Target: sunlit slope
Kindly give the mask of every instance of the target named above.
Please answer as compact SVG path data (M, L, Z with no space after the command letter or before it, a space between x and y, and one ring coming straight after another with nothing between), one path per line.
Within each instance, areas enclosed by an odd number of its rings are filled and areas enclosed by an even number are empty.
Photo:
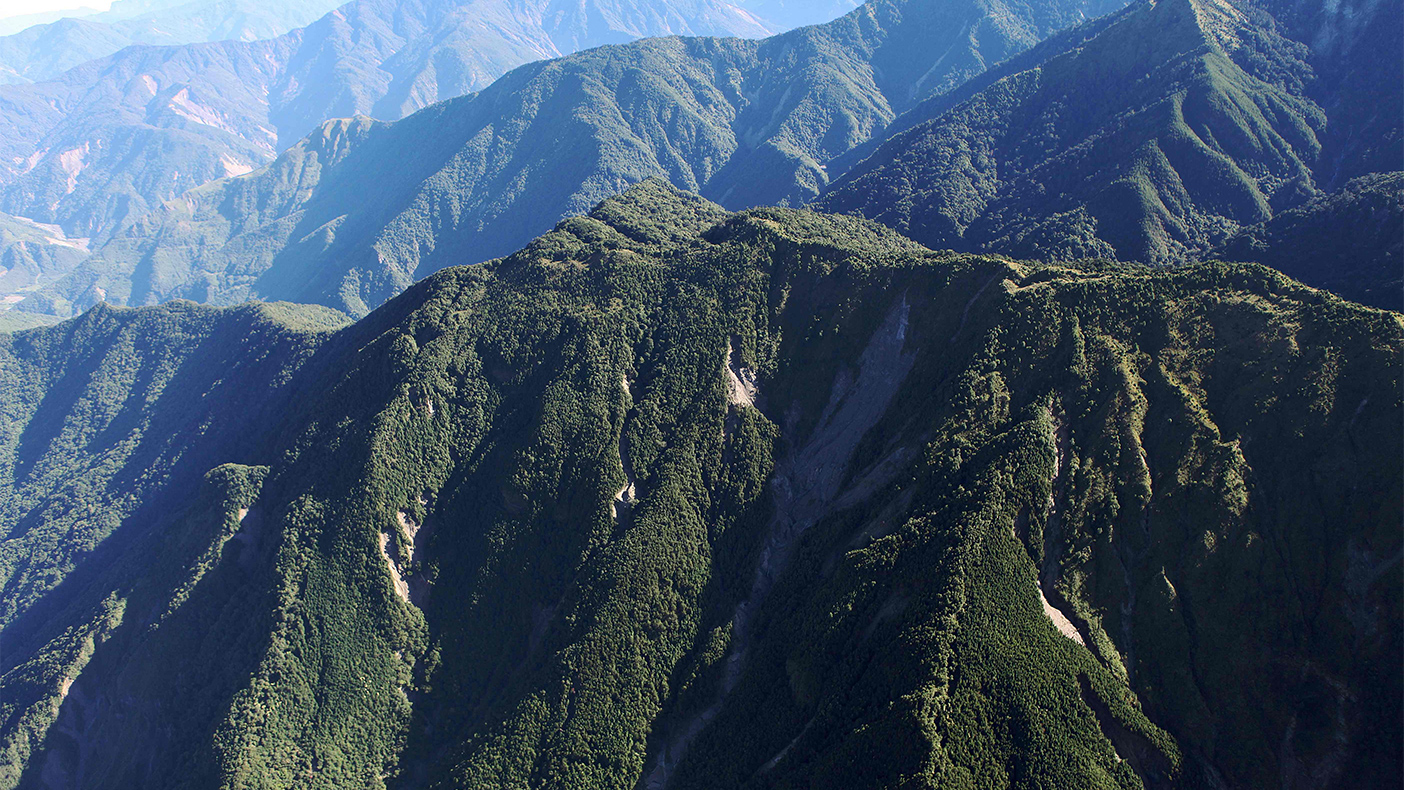
M589 48L649 36L680 35L763 36L775 31L748 13L718 0L354 0L284 34L261 40L222 40L160 47L152 41L76 61L33 85L0 85L0 210L62 227L69 236L94 237L101 243L164 202L207 182L255 170L329 119L363 114L398 119L432 103L480 90L516 66ZM103 34L87 21L62 22L81 33ZM60 41L32 41L39 50L53 54ZM226 4L215 10L234 13Z
M183 446L181 484L153 479L140 502L162 504L162 519L113 511L107 545L128 531L161 540L161 552L122 542L122 564L95 561L68 533L6 515L12 555L32 563L54 551L24 550L44 533L76 563L10 620L4 698L37 700L5 731L15 775L67 777L84 786L940 787L989 785L1130 787L1271 786L1291 771L1316 774L1326 787L1386 785L1399 762L1400 486L1400 319L1302 286L1263 266L1057 267L927 251L872 223L776 208L731 214L650 181L493 264L441 271L331 338L283 327L257 367L223 377L176 426L150 419L149 440ZM31 437L66 421L88 424L78 383L53 379L25 397L52 410L10 409L10 436ZM115 319L154 321L182 310L222 323L249 313L175 306L90 315L9 342L60 345L78 360L94 345L77 328ZM28 485L35 469L93 465L104 443L37 445L37 457L15 464L11 486ZM114 357L114 369L150 367L164 343ZM35 355L7 351L3 375L19 376ZM234 419L235 392L268 406ZM200 409L227 415L198 437ZM82 501L122 489L98 477ZM210 359L168 362L194 378Z
M818 195L831 178L827 163L881 132L897 115L928 96L942 94L1056 31L1120 5L1119 0L1047 0L1031 4L960 0L875 0L841 19L757 41L701 38L650 39L519 68L475 95L433 106L390 126L359 119L327 123L256 174L207 186L173 200L113 240L82 270L25 308L66 315L104 299L125 304L152 303L179 296L222 304L259 297L322 303L360 316L424 276L450 265L475 263L510 253L561 220L654 175L734 209L769 204L798 206Z
M1376 169L1399 170L1399 108L1404 79L1380 65L1398 58L1398 37L1367 58L1378 34L1404 18L1396 2L1352 10L1370 24L1351 22L1334 51L1321 43L1337 24L1328 13L1302 16L1285 4L1183 0L1138 3L1087 41L1076 41L1037 64L1020 63L954 107L937 103L913 111L896 134L819 198L816 207L874 218L930 246L1052 260L1095 257L1169 263L1202 257L1242 228L1262 223ZM1370 94L1369 106L1342 97Z

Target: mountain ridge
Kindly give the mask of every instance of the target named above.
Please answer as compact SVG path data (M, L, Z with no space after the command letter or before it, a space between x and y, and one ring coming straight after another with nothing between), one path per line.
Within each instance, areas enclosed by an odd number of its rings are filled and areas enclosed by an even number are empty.
M814 204L823 211L855 212L885 222L931 246L994 251L1042 259L1071 259L1094 256L1169 263L1207 255L1236 231L1318 198L1340 178L1363 175L1378 164L1399 171L1404 161L1374 146L1398 136L1398 124L1366 133L1358 124L1390 124L1381 118L1361 120L1356 109L1337 102L1330 117L1323 108L1334 84L1353 68L1349 58L1333 60L1282 34L1286 28L1253 3L1165 2L1139 4L1087 40L1031 68L1007 71L956 106L936 103L879 146ZM1404 82L1376 70L1370 77L1385 109L1404 94ZM1362 159L1342 170L1341 135L1357 141ZM1376 27L1402 15L1397 3L1376 6Z
M686 32L762 35L769 31L750 14L715 0L590 0L584 4L555 0L409 0L354 0L306 26L270 40L159 47L135 46L69 70L47 83L0 87L0 210L63 227L69 235L106 238L159 203L212 180L258 168L327 119L373 113L393 120L438 100L476 91L517 65L563 54L560 47L578 48L642 36Z
M627 788L651 781L668 733L725 700L667 772L666 786L894 787L919 776L932 787L989 780L1134 787L1257 786L1289 774L1320 777L1328 788L1387 781L1398 753L1399 590L1378 582L1398 564L1401 319L1306 287L1264 266L1203 264L1163 272L1129 264L1044 265L930 251L865 220L775 208L729 214L654 179L491 264L444 269L332 336L285 335L304 354L268 417L231 419L222 433L269 445L239 457L183 454L207 482L150 495L190 544L129 558L69 604L0 676L10 696L22 681L54 723L23 772L174 787L180 775L289 786L512 784ZM13 349L40 344L61 353L75 329L113 321L226 320L268 308L171 304L137 309L96 308L83 318L8 338L0 376L17 372ZM88 633L108 633L77 666L61 652ZM199 385L172 392L170 406L207 402ZM260 377L224 378L226 391L262 391ZM60 408L49 421L82 424L83 411ZM1080 639L1060 633L1048 611L1061 611ZM160 341L135 355L187 353ZM91 392L126 397L100 376ZM132 721L167 738L142 741ZM108 453L109 431L85 452Z
M0 37L0 84L25 84L50 80L73 67L108 56L130 45L175 45L226 40L250 41L273 38L312 22L339 4L336 0L300 0L275 6L250 0L208 0L144 5L120 0L109 11L54 20Z
M1047 3L1019 10L1002 3L881 0L825 25L796 30L759 42L724 39L656 39L605 48L518 69L476 95L432 107L369 136L382 142L350 153L326 174L345 173L337 189L312 183L289 192L287 185L323 139L315 135L257 174L213 185L167 206L118 237L39 308L39 299L26 308L62 312L91 303L100 287L108 299L144 301L178 293L215 301L234 301L256 295L327 304L360 315L416 279L446 265L479 261L507 253L560 220L655 174L733 208L766 204L800 205L818 194L829 178L823 164L876 134L906 106L947 89L1081 16L1084 4ZM175 290L122 293L137 266L161 268ZM379 175L395 146L412 151L413 177ZM282 214L240 217L240 205L287 205ZM359 203L363 194L374 194L375 214ZM928 50L935 41L948 45L945 54ZM389 193L400 203L382 213ZM424 175L421 162L437 170Z

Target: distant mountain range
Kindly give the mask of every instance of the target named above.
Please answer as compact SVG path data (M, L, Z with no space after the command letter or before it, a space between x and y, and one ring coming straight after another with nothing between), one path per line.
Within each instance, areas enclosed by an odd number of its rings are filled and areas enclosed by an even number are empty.
M787 30L802 26L823 23L837 18L863 4L863 0L734 0L733 4L752 12L780 30Z
M51 19L0 36L0 85L39 82L54 79L67 69L110 55L130 45L172 45L229 40L250 41L272 38L304 26L341 4L338 0L284 0L275 4L259 0L117 0L108 11Z
M110 234L161 203L208 181L258 168L327 119L362 114L393 120L440 100L479 90L515 66L581 49L646 36L684 34L763 36L771 30L748 12L715 0L355 0L307 26L273 39L249 42L228 41L171 47L135 46L71 69L52 80L29 85L0 86L0 211L63 227L68 234L105 241Z
M70 239L57 226L43 225L22 219L0 214L0 292L11 305L23 298L24 294L71 271L89 255L88 238Z
M79 9L0 19L0 85L39 82L56 79L62 72L92 60L107 57L130 45L164 46L232 40L251 41L273 38L310 24L342 4L342 0L285 0L273 4L264 0L117 0L107 12ZM694 32L715 35L755 35L830 21L860 5L860 0L809 0L800 3L783 0L739 0L730 4L700 1L640 6L637 11L605 4L587 13L616 28L621 40L636 36L639 25L649 13L662 17L654 34ZM571 14L569 4L555 4L542 13L546 18ZM567 43L559 52L572 52L576 47Z
M603 48L518 69L476 95L440 104L391 125L363 118L329 123L259 173L210 185L170 202L112 238L88 264L26 307L65 314L102 299L136 305L178 296L222 304L256 296L323 303L359 316L433 270L504 255L560 220L653 175L732 207L772 204L800 205L818 196L830 179L826 164L879 134L897 115L929 98L950 92L987 67L1037 44L1041 38L1118 5L1056 1L1023 6L960 0L882 0L828 24L791 31L765 40L672 38Z
M95 233L94 256L23 303L22 309L66 316L102 300L143 305L178 297L225 305L251 297L321 303L359 316L433 270L503 255L551 225L647 177L660 176L731 208L774 204L863 213L931 246L1057 260L1091 257L1171 263L1246 249L1225 246L1234 235L1324 196L1371 172L1404 170L1400 133L1404 79L1368 66L1369 53L1400 53L1400 44L1376 32L1404 15L1398 2L1354 10L1348 18L1372 14L1380 24L1331 33L1331 46L1302 44L1334 29L1330 20L1278 22L1266 6L1180 0L1140 3L1113 15L1096 6L1013 6L884 0L833 22L761 40L661 39L605 48L519 69L478 93L389 125L361 117L328 123L259 172L194 190L140 217L129 208L121 232ZM1389 264L1377 254L1363 270L1374 271L1371 303L1399 308ZM82 203L83 178L62 182L52 173L31 180L48 186L47 201ZM270 139L208 164L234 174L278 145ZM1338 100L1342 87L1383 97L1369 106ZM110 213L118 203L106 181L90 186ZM1397 239L1404 231L1386 215L1379 233ZM155 169L172 169L182 157L152 159ZM49 168L84 161L78 148ZM1337 257L1312 272L1353 265ZM203 147L195 162L227 149ZM305 111L305 121L338 108Z

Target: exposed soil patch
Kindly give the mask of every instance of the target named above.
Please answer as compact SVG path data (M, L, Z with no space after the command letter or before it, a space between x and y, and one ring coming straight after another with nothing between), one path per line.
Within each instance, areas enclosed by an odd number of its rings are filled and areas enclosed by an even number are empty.
M857 374L841 370L833 385L830 400L809 438L782 457L770 482L776 510L769 527L750 594L735 610L732 621L732 644L715 701L706 709L676 727L646 769L641 786L653 790L664 788L693 740L718 713L739 681L753 637L753 618L788 565L801 535L826 515L857 504L891 482L909 456L904 448L897 448L844 490L842 485L856 449L866 433L880 420L914 365L915 355L904 350L911 308L904 294L872 337L860 359ZM737 387L753 402L755 392L747 393L742 370L732 370L730 350L728 373L734 375Z
M728 341L725 371L727 378L728 400L731 405L741 407L756 407L759 393L755 371L749 368L741 366L736 356L733 341Z
M626 480L625 484L615 495L611 504L611 513L616 524L627 519L638 498L637 488L629 457L629 449L627 435L627 420L625 425L621 427L618 449L622 469ZM621 376L621 383L626 399L626 409L631 408L633 403L632 386L627 376Z
M427 535L423 525L414 521L407 511L397 511L396 520L399 527L398 544L404 551L392 554L390 550L392 535L389 531L381 531L379 546L397 595L406 602L418 607L422 607L430 592L430 583L422 574L413 572L417 562L423 560ZM428 500L423 495L418 500L421 507L427 506ZM407 557L407 563L403 568L396 555Z
M1086 646L1086 642L1076 626L1063 609L1053 602L1064 603L1055 586L1059 573L1059 551L1061 535L1061 517L1060 500L1066 484L1065 476L1070 442L1070 431L1058 408L1049 407L1048 415L1052 428L1052 439L1055 450L1055 463L1047 506L1047 517L1043 533L1044 559L1036 584L1044 613L1059 632L1081 645Z
M1093 711L1100 729L1112 744L1119 758L1128 763L1149 790L1173 787L1170 781L1171 765L1166 757L1144 736L1131 731L1115 719L1109 707L1095 694L1086 675L1080 674L1078 678L1083 700Z
M379 546L387 568L391 576L394 589L397 595L408 604L410 602L409 588L401 573L398 563L391 555L388 549L391 536L388 532L381 532Z

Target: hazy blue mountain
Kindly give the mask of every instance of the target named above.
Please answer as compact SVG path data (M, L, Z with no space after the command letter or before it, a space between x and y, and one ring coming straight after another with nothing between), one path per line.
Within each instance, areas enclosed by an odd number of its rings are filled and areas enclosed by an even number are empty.
M108 55L135 42L130 37L106 25L79 18L65 17L46 24L29 27L25 30L0 37L0 85L22 84L53 77L67 69L89 60Z
M96 307L78 319L0 339L0 787L165 788L532 787L589 790L753 788L1384 788L1399 782L1404 591L1400 589L1404 328L1398 315L1333 298L1261 265L1198 264L1172 270L1104 263L1058 266L931 251L863 219L773 208L731 214L651 180L494 263L440 271L346 329L332 313L285 305Z
M1294 21L1291 8L1213 0L1163 0L1138 4L1112 21L1092 25L1090 38L1073 40L1035 64L1022 59L987 77L958 103L930 101L896 124L897 131L815 203L822 210L859 213L889 225L929 246L991 251L1043 259L1098 257L1170 263L1206 254L1242 228L1269 221L1276 213L1305 204L1356 175L1404 167L1400 136L1404 75L1380 65L1404 58L1399 37L1377 32L1404 24L1404 4L1385 1L1360 10L1350 29L1320 43L1335 23Z
M210 185L173 200L111 240L94 259L66 281L25 305L26 309L67 314L104 298L117 304L145 304L176 297L223 304L258 297L327 304L360 315L437 268L503 256L559 220L652 175L731 207L777 204L800 205L818 195L830 179L825 164L879 133L901 112L929 97L949 92L983 69L1108 6L1058 0L1023 6L978 0L875 0L837 21L760 40L683 38L655 39L590 51L517 69L474 96L439 104L391 125L363 118L329 123L256 174Z
M228 40L251 41L272 38L305 26L342 3L338 0L176 0L161 3L148 0L118 0L108 12L60 19L0 37L0 84L19 84L51 80L72 67L113 54L124 47L137 44L169 45Z
M790 29L802 26L825 23L833 20L862 4L863 0L737 0L734 4L751 12L782 29Z
M59 279L70 272L88 256L88 238L70 239L56 226L40 225L0 213L0 296L0 310L8 310L26 293Z
M250 170L273 158L278 137L268 120L268 95L278 83L280 62L293 55L295 40L286 37L260 43L225 42L169 48L138 46L70 70L57 81L32 85L0 87L0 210L63 227L69 236L98 237L161 202L213 179Z
M302 29L266 41L205 43L173 47L135 46L69 70L53 80L29 85L0 86L0 210L62 227L70 235L102 238L159 204L208 181L257 168L327 119L364 113L394 119L442 99L481 89L513 67L578 49L645 36L676 34L764 36L770 30L745 11L715 0L355 0Z
M48 24L66 18L82 18L101 13L97 8L83 7L39 12L10 16L0 19L0 36L8 36L34 26Z
M56 316L12 310L0 311L0 332L9 333L37 327L53 325L64 320Z

